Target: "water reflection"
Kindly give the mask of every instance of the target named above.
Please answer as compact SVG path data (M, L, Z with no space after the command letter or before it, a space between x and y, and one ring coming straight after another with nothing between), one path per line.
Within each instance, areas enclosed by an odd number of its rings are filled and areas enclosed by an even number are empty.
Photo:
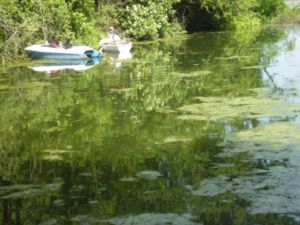
M46 62L40 63L38 65L27 67L34 71L39 72L44 72L54 74L59 72L60 71L64 70L83 71L87 70L91 68L101 61L100 60L99 58L92 58L94 59L86 60L59 60Z
M104 60L93 69L83 71L84 76L73 76L75 70L67 70L59 76L42 76L32 70L16 68L0 74L0 202L0 216L3 224L134 224L175 224L238 225L242 224L257 225L273 225L297 224L300 195L299 191L300 157L298 151L300 126L292 122L299 116L300 106L293 98L298 98L296 59L290 64L280 55L289 54L298 56L298 35L290 36L292 30L268 30L238 34L230 32L216 33L202 33L185 36L181 39L154 42L142 45L135 49L134 60L128 60L133 56L106 55ZM116 63L121 62L122 66L117 65L118 73L112 73L109 62Z
M122 62L123 60L127 60L132 59L132 55L131 52L127 51L123 51L119 52L103 52L103 57L107 59L109 65L116 71L120 70L121 66L122 66Z
M287 36L286 41L281 42L277 44L278 52L276 56L272 58L271 65L268 69L263 71L263 79L265 84L272 87L272 85L278 88L284 89L286 91L292 91L293 89L294 94L300 95L300 82L299 78L300 74L299 62L300 54L300 31L297 27L292 29L285 31Z

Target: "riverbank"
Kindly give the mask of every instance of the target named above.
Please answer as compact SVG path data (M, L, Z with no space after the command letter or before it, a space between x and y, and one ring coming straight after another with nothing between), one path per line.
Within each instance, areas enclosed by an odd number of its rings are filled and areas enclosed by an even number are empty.
M101 38L105 37L108 27L115 26L122 36L138 40L155 40L159 38L163 38L175 36L184 32L214 31L219 30L237 29L238 27L256 26L270 19L275 16L285 8L284 0L273 0L269 1L261 0L251 1L246 4L241 1L236 1L216 0L193 2L186 0L167 0L162 2L158 2L153 0L145 1L133 0L125 3L121 0L117 0L112 2L103 2L90 0L84 1L75 0L71 1L61 0L48 1L36 0L30 0L26 1L5 1L0 8L0 56L5 63L9 58L15 60L19 55L23 53L23 49L29 45L44 42L54 35L62 42L71 39L74 44L82 44L90 46L95 46Z

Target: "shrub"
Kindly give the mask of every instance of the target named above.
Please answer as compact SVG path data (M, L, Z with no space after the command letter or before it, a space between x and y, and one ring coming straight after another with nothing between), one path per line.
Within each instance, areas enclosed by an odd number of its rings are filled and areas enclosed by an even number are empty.
M259 4L255 11L257 11L259 15L265 18L270 18L275 16L279 14L278 13L284 10L286 6L284 0L258 0Z
M180 26L173 20L175 12L171 7L179 0L149 1L141 0L137 0L133 3L128 5L124 9L120 9L119 12L120 16L118 21L121 28L125 31L124 34L133 37L137 39L154 39L160 37L165 37L177 33L181 30Z

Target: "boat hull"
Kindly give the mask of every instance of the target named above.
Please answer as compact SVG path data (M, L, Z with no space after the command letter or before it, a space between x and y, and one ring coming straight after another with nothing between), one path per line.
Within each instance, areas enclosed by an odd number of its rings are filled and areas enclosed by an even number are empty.
M100 57L100 53L87 46L77 46L69 49L59 48L54 48L43 45L35 45L25 48L25 50L29 57L36 59L86 59Z
M110 42L100 41L99 44L101 45L102 49L102 51L111 52L129 52L131 50L132 46L132 42L123 40L119 41L114 41L116 42L108 41Z
M52 53L47 53L31 51L27 51L28 56L32 58L39 59L81 59L88 58L85 55L81 54L70 54Z

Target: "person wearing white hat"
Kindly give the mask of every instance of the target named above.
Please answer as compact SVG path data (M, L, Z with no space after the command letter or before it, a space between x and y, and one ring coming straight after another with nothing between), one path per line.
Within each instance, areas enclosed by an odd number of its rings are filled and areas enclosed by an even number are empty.
M117 34L113 26L111 26L110 28L109 26L108 37L109 39L113 41L120 41L121 39L119 35Z

